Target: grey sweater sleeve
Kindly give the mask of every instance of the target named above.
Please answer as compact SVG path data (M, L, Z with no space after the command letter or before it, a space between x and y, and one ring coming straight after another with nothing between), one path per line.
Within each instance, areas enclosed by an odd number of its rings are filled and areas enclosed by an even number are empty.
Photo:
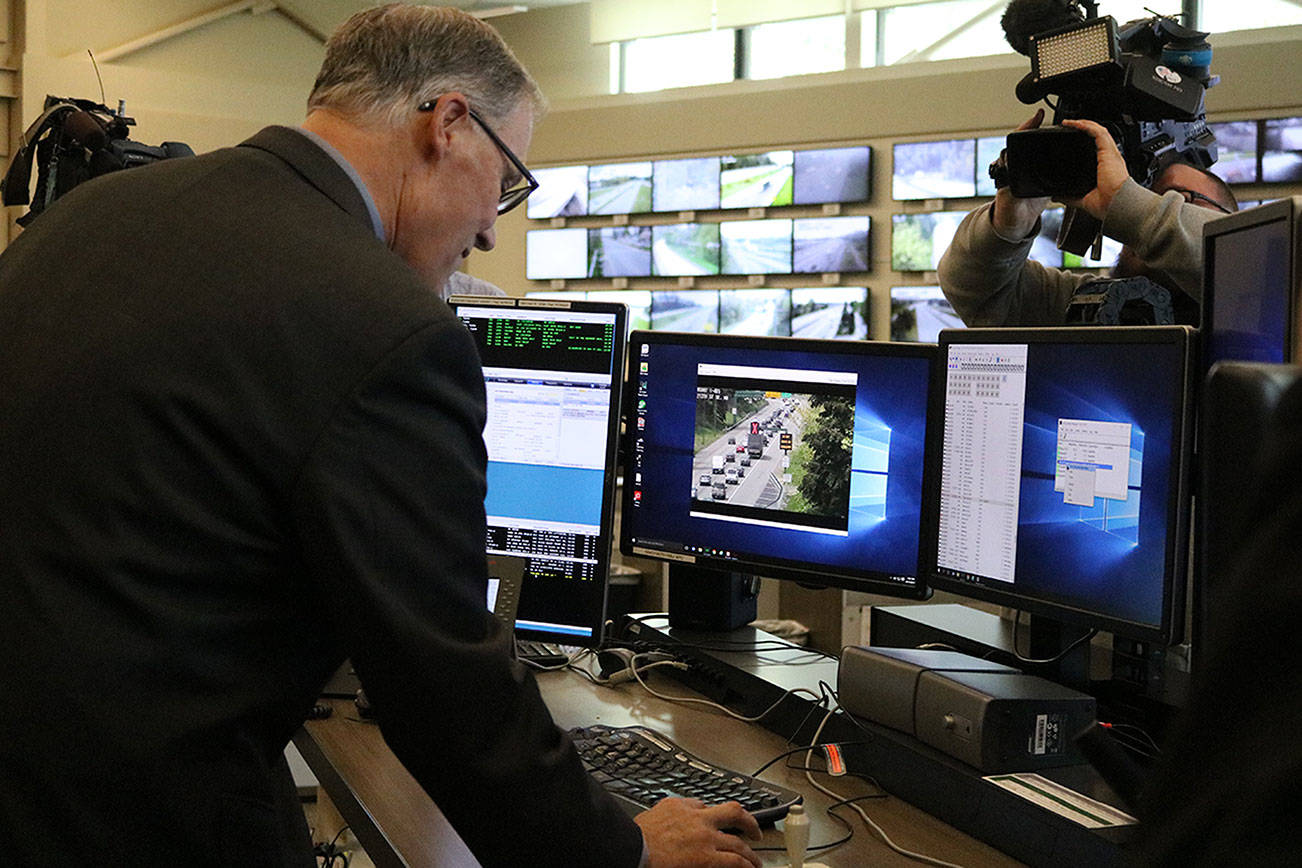
M987 203L969 214L960 224L938 267L939 283L951 304L967 326L1051 325L1063 323L1068 302L1077 286L1094 275L1075 274L1047 267L1026 258L1040 226L1038 220L1032 232L1019 242L1009 242L995 233L991 216L994 203Z
M1159 196L1128 179L1114 197L1103 224L1105 234L1131 247L1150 269L1150 277L1170 289L1182 291L1197 301L1201 301L1203 260L1202 235L1204 223L1225 216L1218 211L1187 203L1178 192L1169 191Z
M1074 289L1095 276L1087 272L1073 273L1047 267L1026 259L1039 226L1021 242L1008 242L994 232L989 203L974 211L961 223L939 266L939 278L943 292L968 326L1040 325L1061 324ZM1180 290L1197 300L1201 298L1202 251L1201 246L1202 225L1222 215L1215 211L1188 204L1176 191L1158 195L1128 179L1116 193L1103 224L1104 234L1130 246L1151 269L1151 277L1170 288Z

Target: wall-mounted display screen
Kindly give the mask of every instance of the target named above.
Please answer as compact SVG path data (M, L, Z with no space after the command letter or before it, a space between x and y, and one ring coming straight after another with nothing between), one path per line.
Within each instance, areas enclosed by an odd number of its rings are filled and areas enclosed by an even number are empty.
M652 228L648 226L616 226L589 229L588 277L642 277L651 275Z
M1207 124L1216 137L1218 152L1217 162L1212 165L1210 170L1228 183L1249 183L1258 181L1258 122L1254 120Z
M1261 180L1269 183L1302 182L1302 116L1265 120L1263 128Z
M709 157L654 161L653 166L653 189L652 202L653 210L658 212L707 210L718 209L720 205L720 157Z
M908 341L935 342L941 330L948 328L963 328L964 324L945 297L939 286L897 286L890 289L890 339L894 341Z
M705 333L714 333L718 331L719 313L719 293L715 290L668 290L652 292L651 317L652 329L659 330Z
M975 191L977 196L994 196L997 192L995 184L989 173L989 167L1000 155L1006 143L1006 136L976 138L975 157L976 161L975 172Z
M1065 210L1060 207L1045 209L1041 215L1041 229L1033 241L1028 258L1048 267L1059 268L1063 267L1063 251L1057 247L1057 238L1065 216Z
M646 330L651 328L651 292L644 290L593 290L586 293L587 299L595 301L618 302L626 305L628 309L627 323L629 331L640 329Z
M840 272L860 272L869 270L869 237L870 219L867 215L797 219L793 220L793 251L792 272L799 273Z
M771 220L726 221L720 224L720 274L757 274L790 273L792 253L792 220L775 219Z
M630 214L650 211L652 202L652 162L635 162L618 164L594 165L589 168L589 213L597 215L608 214Z
M1090 256L1089 251L1083 257L1060 250L1064 268L1108 268L1116 264L1122 247L1121 243L1104 235L1102 242L1100 256L1096 259Z
M870 322L867 287L811 287L791 289L791 334L795 337L819 339L867 340Z
M580 290L540 290L538 291L529 291L524 294L526 298L545 300L570 301L578 301L585 300L588 292Z
M793 151L775 151L766 153L721 157L721 208L763 207L789 205L793 203Z
M719 291L719 333L759 336L787 336L791 334L791 302L790 289L730 289Z
M974 174L975 158L975 139L894 144L893 153L892 197L897 200L968 198L976 195Z
M652 227L652 254L653 274L657 276L693 276L714 275L719 273L720 253L720 232L718 223L688 223L680 224L659 225Z
M588 167L583 165L535 169L532 173L540 186L527 199L527 214L529 218L542 219L565 216L579 216L587 214L588 192Z
M953 211L892 215L892 269L898 271L935 271L957 228L967 212Z
M794 204L812 204L867 201L870 190L870 167L871 149L866 146L856 147L797 151L794 155Z
M581 228L533 230L526 233L526 275L528 279L569 279L582 278L588 276L588 230Z

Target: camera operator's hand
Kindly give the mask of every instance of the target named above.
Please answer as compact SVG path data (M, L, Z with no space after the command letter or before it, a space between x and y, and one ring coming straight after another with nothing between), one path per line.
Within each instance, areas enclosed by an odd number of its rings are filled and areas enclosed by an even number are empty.
M664 798L649 810L639 814L633 819L641 827L647 847L648 868L760 868L760 859L739 836L758 841L761 835L759 827L753 816L734 801L707 807L697 799ZM738 834L728 833L725 829L735 830Z
M1024 198L1014 197L1006 186L996 192L991 218L996 233L1007 240L1019 241L1029 235L1043 210L1048 206L1050 201L1048 197ZM1041 108L1030 118L1018 127L1017 132L1038 128L1044 119L1044 110Z
M1129 176L1126 165L1115 141L1106 129L1093 121L1078 119L1063 120L1063 125L1083 131L1094 139L1097 156L1097 174L1096 187L1082 198L1075 200L1064 200L1064 204L1083 209L1098 220L1103 220L1116 193Z

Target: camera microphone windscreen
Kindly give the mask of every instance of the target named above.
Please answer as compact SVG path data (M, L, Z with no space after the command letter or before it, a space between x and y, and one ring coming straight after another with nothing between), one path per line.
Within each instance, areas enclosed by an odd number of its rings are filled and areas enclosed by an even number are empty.
M1009 45L1018 53L1029 56L1029 43L1030 37L1052 30L1084 22L1084 15L1074 0L1011 0L1004 12L1000 22Z
M98 151L104 148L108 142L108 136L102 124L92 115L85 111L78 110L70 113L64 124L64 131L73 141L90 151Z

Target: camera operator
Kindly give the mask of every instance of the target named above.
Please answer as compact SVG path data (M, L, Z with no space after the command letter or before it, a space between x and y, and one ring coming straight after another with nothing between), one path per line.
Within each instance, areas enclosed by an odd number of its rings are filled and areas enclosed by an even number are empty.
M1147 277L1171 291L1178 321L1196 321L1196 309L1201 296L1202 224L1238 209L1230 188L1214 175L1184 163L1174 162L1158 175L1149 191L1131 179L1121 154L1109 133L1101 125L1084 119L1066 119L1062 124L1088 133L1095 141L1097 156L1097 186L1081 199L1064 201L1103 222L1103 233L1125 245L1111 275L1115 277ZM938 266L941 290L968 326L1062 325L1074 291L1095 276L1054 269L1026 259L1040 227L1040 214L1049 204L1049 198L1016 199L1005 186L999 190L993 202L976 209L963 220ZM1045 114L1042 109L1017 129L1039 128Z

